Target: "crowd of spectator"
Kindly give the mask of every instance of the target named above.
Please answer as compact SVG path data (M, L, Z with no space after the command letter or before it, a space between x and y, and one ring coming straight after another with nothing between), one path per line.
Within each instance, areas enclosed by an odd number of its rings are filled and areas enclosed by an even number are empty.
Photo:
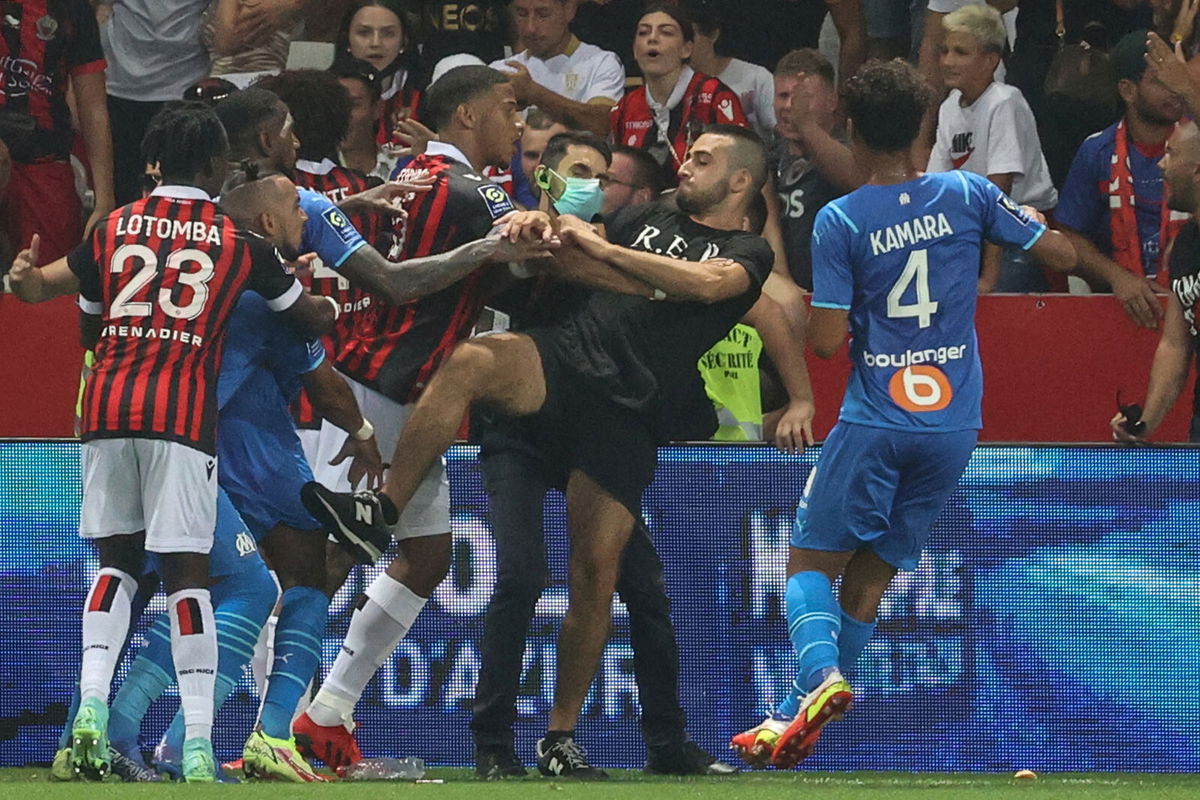
M766 289L799 321L801 290L811 289L810 239L818 208L861 183L838 104L838 83L869 58L910 58L939 93L940 106L930 111L920 159L932 171L964 169L986 176L1020 202L1044 212L1071 237L1082 257L1072 291L1112 291L1137 325L1157 327L1171 240L1188 218L1166 208L1157 163L1175 123L1187 112L1189 70L1200 71L1196 0L607 0L25 0L4 5L0 68L0 271L37 231L46 259L65 254L105 213L140 196L145 169L139 145L149 121L164 103L187 96L211 101L285 69L316 68L337 77L337 105L349 109L340 141L321 147L320 158L385 181L401 161L437 135L421 121L421 92L450 66L481 62L507 72L526 119L510 172L491 174L520 205L535 207L541 194L532 172L553 135L575 129L606 138L615 150L604 184L604 211L669 193L689 146L705 123L752 126L770 146L774 178L765 195L762 233L776 250L776 276ZM979 292L1066 291L1024 253L989 249L980 266ZM1170 77L1146 62L1149 30L1176 48Z

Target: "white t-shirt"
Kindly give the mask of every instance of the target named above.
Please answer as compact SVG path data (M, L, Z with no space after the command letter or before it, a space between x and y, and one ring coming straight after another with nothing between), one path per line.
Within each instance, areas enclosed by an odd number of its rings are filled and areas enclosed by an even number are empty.
M773 107L774 81L772 74L761 66L734 58L717 78L737 94L750 124L761 135L773 130L777 124Z
M527 68L534 82L551 91L576 102L585 102L597 98L605 98L614 102L620 100L624 93L625 75L623 66L617 55L572 37L568 52L546 60L531 56L527 50L514 55L510 60L518 62ZM501 71L512 72L503 59L493 62L490 66Z
M940 107L936 141L930 157L928 172L941 172L962 169L984 176L995 174L1014 173L1012 196L1014 200L1042 211L1052 209L1057 203L1057 193L1051 181L1038 136L1035 119L1021 92L1013 86L993 82L971 106L960 106L961 91L954 89Z

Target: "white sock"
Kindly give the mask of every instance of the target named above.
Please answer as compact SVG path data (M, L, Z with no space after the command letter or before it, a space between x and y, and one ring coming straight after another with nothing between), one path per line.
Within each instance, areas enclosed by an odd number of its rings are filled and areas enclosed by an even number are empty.
M107 704L114 672L129 630L132 600L137 590L137 581L125 572L112 568L103 568L97 574L84 606L82 618L82 656L80 676L80 699L97 699Z
M328 726L350 723L355 706L369 681L394 650L413 623L427 601L384 572L379 575L366 590L367 601L354 614L347 634L335 663L308 710L309 715L317 725Z
M215 679L218 659L215 621L209 590L196 588L178 591L167 597L167 606L170 618L172 651L185 725L185 740L196 738L210 739L214 713Z

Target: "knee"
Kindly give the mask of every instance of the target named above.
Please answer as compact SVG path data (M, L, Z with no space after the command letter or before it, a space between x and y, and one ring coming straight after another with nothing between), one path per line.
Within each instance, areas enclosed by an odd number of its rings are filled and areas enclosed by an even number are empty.
M443 365L439 368L437 376L445 386L452 387L461 393L469 394L469 388L486 384L495 368L495 360L489 347L477 340L468 339L457 346Z

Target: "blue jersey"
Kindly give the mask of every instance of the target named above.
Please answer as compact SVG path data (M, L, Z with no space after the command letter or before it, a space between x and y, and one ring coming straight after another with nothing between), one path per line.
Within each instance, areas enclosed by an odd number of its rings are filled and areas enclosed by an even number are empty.
M981 428L982 375L974 323L982 241L1029 248L1043 235L1046 227L1025 215L1014 201L983 177L957 170L893 185L867 185L826 205L818 214L813 237L814 307L849 310L851 374L840 415L842 420L863 425L904 430L951 431Z
M315 252L324 265L333 269L339 268L350 255L367 243L344 214L323 194L309 189L299 188L300 205L308 218L303 230L301 252Z
M287 404L299 390L303 376L317 368L326 356L321 342L306 339L286 319L272 313L260 295L247 291L239 299L228 326L218 386L218 404L222 415L239 409L238 413L262 413L265 425L267 415L280 414L291 427Z

